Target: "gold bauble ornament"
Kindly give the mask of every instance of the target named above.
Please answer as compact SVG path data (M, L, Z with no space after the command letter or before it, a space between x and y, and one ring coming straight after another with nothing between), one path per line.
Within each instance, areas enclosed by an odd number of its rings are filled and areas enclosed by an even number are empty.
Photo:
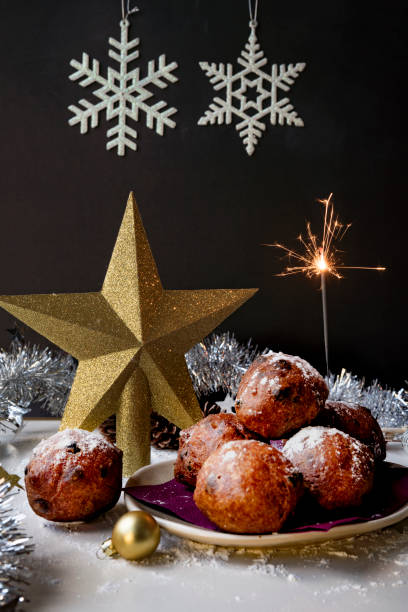
M137 469L150 462L150 412L157 412L181 428L186 428L203 417L193 388L184 357L185 353L251 297L257 289L167 290L163 288L134 197L131 192L101 291L88 293L0 296L0 306L80 361L65 410L61 428L79 428L92 431L112 414L116 414L116 443L123 451L123 474L128 477Z
M159 526L153 517L144 511L131 511L121 516L114 526L112 534L112 544L114 549L124 558L130 560L137 560L142 559L152 554L156 549L160 540L160 530Z

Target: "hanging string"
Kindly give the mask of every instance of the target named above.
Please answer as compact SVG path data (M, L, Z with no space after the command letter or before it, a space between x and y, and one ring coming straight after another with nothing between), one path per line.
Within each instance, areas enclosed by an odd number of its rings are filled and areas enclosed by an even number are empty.
M125 10L125 0L121 0L122 12L122 21L126 21L129 16L134 13L140 10L139 9L139 8L135 6L134 8L130 9L130 0L127 0L127 5Z
M254 11L252 8L252 0L248 0L249 11L250 21L250 26L252 27L256 27L257 25L258 4L258 0L255 0L255 2Z

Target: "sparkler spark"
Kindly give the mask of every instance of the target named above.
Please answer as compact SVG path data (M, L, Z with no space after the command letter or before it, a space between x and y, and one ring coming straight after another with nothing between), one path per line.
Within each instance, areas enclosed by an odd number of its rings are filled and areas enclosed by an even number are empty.
M320 239L312 231L310 222L307 222L305 239L301 234L297 237L303 248L303 252L297 252L279 243L269 244L264 246L272 246L285 251L290 261L294 260L298 265L289 265L277 276L286 276L302 273L310 278L316 275L321 276L325 274L330 274L338 278L343 278L339 270L346 269L352 269L385 271L385 267L353 266L342 266L338 260L338 250L335 244L341 241L348 230L351 226L351 223L344 225L335 213L332 198L332 194L326 199L318 200L324 207L324 215L322 235Z
M327 311L326 286L326 276L330 274L340 279L342 276L339 270L346 269L352 269L384 271L385 267L351 266L343 266L338 259L338 250L335 244L341 241L352 224L343 225L335 213L331 195L326 199L318 200L324 207L323 231L320 239L312 231L310 222L307 222L305 239L302 235L297 236L303 248L303 252L297 252L279 243L269 244L264 246L272 246L283 250L287 255L290 263L293 259L296 265L288 265L278 276L286 276L298 274L304 274L309 278L320 276L321 282L322 304L325 354L327 376L329 376L328 318Z

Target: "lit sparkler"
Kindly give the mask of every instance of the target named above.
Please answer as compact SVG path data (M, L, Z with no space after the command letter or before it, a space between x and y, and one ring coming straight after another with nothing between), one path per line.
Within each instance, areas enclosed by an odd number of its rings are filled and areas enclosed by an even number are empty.
M278 243L264 246L272 246L285 251L290 261L294 260L295 265L290 264L277 276L286 276L304 273L307 277L320 276L321 283L324 335L325 353L327 371L329 375L328 352L328 335L326 289L326 275L332 275L338 278L343 278L339 270L350 269L385 271L385 267L353 266L343 266L337 258L339 251L335 245L343 239L345 234L351 226L351 224L344 225L335 214L332 198L332 194L326 199L318 200L324 207L323 233L320 238L312 232L310 221L307 223L305 239L302 235L297 236L303 248L303 252L298 252Z

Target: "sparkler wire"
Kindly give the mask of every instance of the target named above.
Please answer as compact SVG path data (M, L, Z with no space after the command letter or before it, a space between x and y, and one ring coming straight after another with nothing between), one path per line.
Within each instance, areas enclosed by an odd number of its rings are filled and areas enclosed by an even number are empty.
M326 370L327 378L330 372L329 367L329 360L328 337L328 323L327 306L326 283L326 276L325 272L322 272L321 277L321 288L322 300L323 320L324 342L325 350Z

